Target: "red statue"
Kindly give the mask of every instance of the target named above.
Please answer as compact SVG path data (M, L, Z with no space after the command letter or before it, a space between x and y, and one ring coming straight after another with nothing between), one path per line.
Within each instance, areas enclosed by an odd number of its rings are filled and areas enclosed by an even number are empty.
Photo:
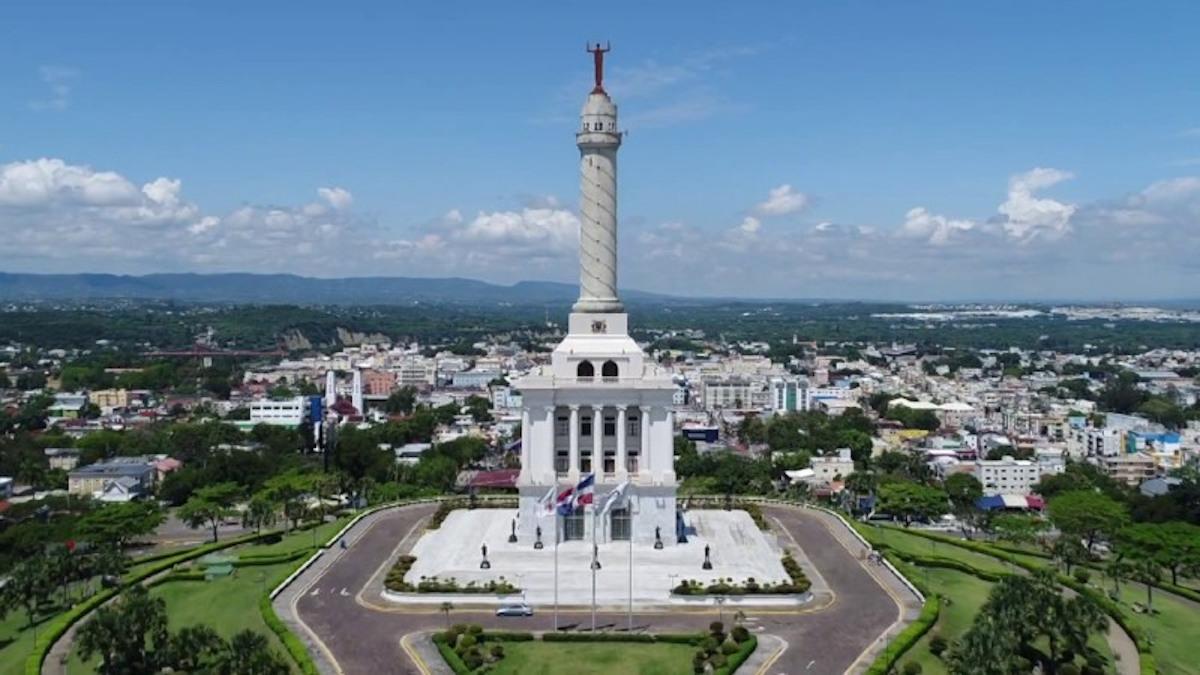
M604 54L611 50L610 44L606 43L602 49L598 43L593 47L590 43L587 47L587 51L593 54L594 60L594 72L595 86L591 93L605 93L602 85L603 75L603 62Z

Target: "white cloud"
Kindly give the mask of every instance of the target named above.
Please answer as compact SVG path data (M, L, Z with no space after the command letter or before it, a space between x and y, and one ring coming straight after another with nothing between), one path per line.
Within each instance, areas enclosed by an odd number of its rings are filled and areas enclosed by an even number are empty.
M1053 240L1061 237L1070 230L1070 219L1077 209L1075 205L1035 196L1035 192L1048 188L1073 177L1072 173L1056 169L1039 167L1010 178L1007 200L999 206L998 211L1007 218L1002 227L1013 238L1022 241L1029 241L1039 237Z
M809 203L809 197L803 193L798 192L789 184L783 184L770 190L768 198L755 207L755 211L761 215L768 216L780 216L798 212L804 209Z
M327 202L335 209L343 210L349 208L353 203L353 195L347 190L340 187L320 187L318 191L319 196Z
M77 78L79 73L77 69L59 66L40 66L39 71L39 77L48 88L48 97L30 102L30 107L35 110L45 110L60 111L69 108L73 81Z
M941 246L951 242L957 233L963 233L975 229L977 225L974 221L963 219L952 219L945 216L931 213L925 207L917 207L908 211L904 222L900 229L900 234L905 237L921 239L934 246Z
M60 159L41 159L0 165L0 206L12 206L33 207L62 202L93 206L129 204L137 201L139 190L129 181L114 172L97 172L86 166L68 165Z
M756 235L761 227L761 223L757 218L750 216L746 216L738 227L741 232L748 235Z

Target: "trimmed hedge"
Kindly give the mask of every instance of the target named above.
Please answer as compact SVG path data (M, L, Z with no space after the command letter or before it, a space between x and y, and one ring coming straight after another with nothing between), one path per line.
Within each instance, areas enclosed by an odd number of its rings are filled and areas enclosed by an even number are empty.
M291 562L302 559L306 559L311 556L316 549L309 547L295 550L289 553L279 554L240 557L232 563L235 568L242 567L263 566L274 565L282 563Z
M726 665L714 671L714 675L731 675L747 660L757 647L757 638L752 634L744 642L739 645L738 651L729 656Z
M434 643L445 662L456 675L470 675L473 671L469 669L452 647L448 643L444 636L440 633L436 633L431 637Z
M921 637L931 629L936 622L940 611L940 601L937 595L927 593L925 603L917 619L903 630L883 653L879 655L866 671L867 675L884 675L889 672L902 656L918 642Z
M271 631L275 633L298 668L306 675L319 675L319 672L307 649L297 636L290 631L274 611L271 599L265 592L259 599L259 609L264 621Z
M650 643L658 642L653 634L627 634L605 633L547 633L542 636L543 642L617 642ZM694 641L698 642L700 638L693 637ZM687 643L692 645L694 642Z

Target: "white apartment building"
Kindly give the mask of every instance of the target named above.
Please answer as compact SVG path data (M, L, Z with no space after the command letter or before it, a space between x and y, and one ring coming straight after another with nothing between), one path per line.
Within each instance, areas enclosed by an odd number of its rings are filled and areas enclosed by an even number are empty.
M397 384L401 387L411 386L416 387L434 386L436 382L437 365L435 361L428 359L406 359L400 363L396 370Z
M980 459L975 462L975 475L982 485L984 495L1029 495L1033 487L1040 479L1040 471L1037 463L1029 460L1018 460L1009 455L999 460L988 460Z
M307 401L305 397L296 397L286 400L258 400L250 403L250 421L252 425L261 423L282 426L299 426L305 419L306 415Z
M830 456L812 457L810 465L814 473L813 480L821 484L828 484L835 480L843 480L855 471L850 448L839 448L836 455Z
M751 380L738 378L710 379L704 382L704 406L708 411L725 408L742 409L750 407L755 398L754 392L758 387Z

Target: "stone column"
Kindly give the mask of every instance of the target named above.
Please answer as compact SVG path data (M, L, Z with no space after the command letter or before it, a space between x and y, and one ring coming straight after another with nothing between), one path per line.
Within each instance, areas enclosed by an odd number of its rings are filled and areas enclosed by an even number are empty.
M579 472L579 405L571 405L569 408L570 412L569 421L569 447L568 472L572 480L576 480Z
M647 406L639 406L641 420L640 425L640 441L639 474L647 474L650 468L650 408Z
M540 425L540 437L531 433L528 437L532 443L527 449L523 440L523 454L532 463L537 460L539 466L539 470L542 475L537 478L539 484L547 479L552 483L555 479L554 466L555 444L555 432L554 428L556 407L547 405L543 407L545 421ZM534 445L542 456L534 460ZM523 438L527 437L523 433Z
M617 438L616 461L616 475L619 480L624 480L627 476L626 461L627 451L626 447L627 423L626 416L627 406L622 405L616 407L617 413Z
M530 414L528 408L522 408L521 435L521 474L531 481L536 483L536 478L532 474L533 467L530 462Z
M592 422L593 445L591 459L591 470L593 474L598 473L603 474L603 451L602 447L603 437L603 406L592 406L593 415Z

